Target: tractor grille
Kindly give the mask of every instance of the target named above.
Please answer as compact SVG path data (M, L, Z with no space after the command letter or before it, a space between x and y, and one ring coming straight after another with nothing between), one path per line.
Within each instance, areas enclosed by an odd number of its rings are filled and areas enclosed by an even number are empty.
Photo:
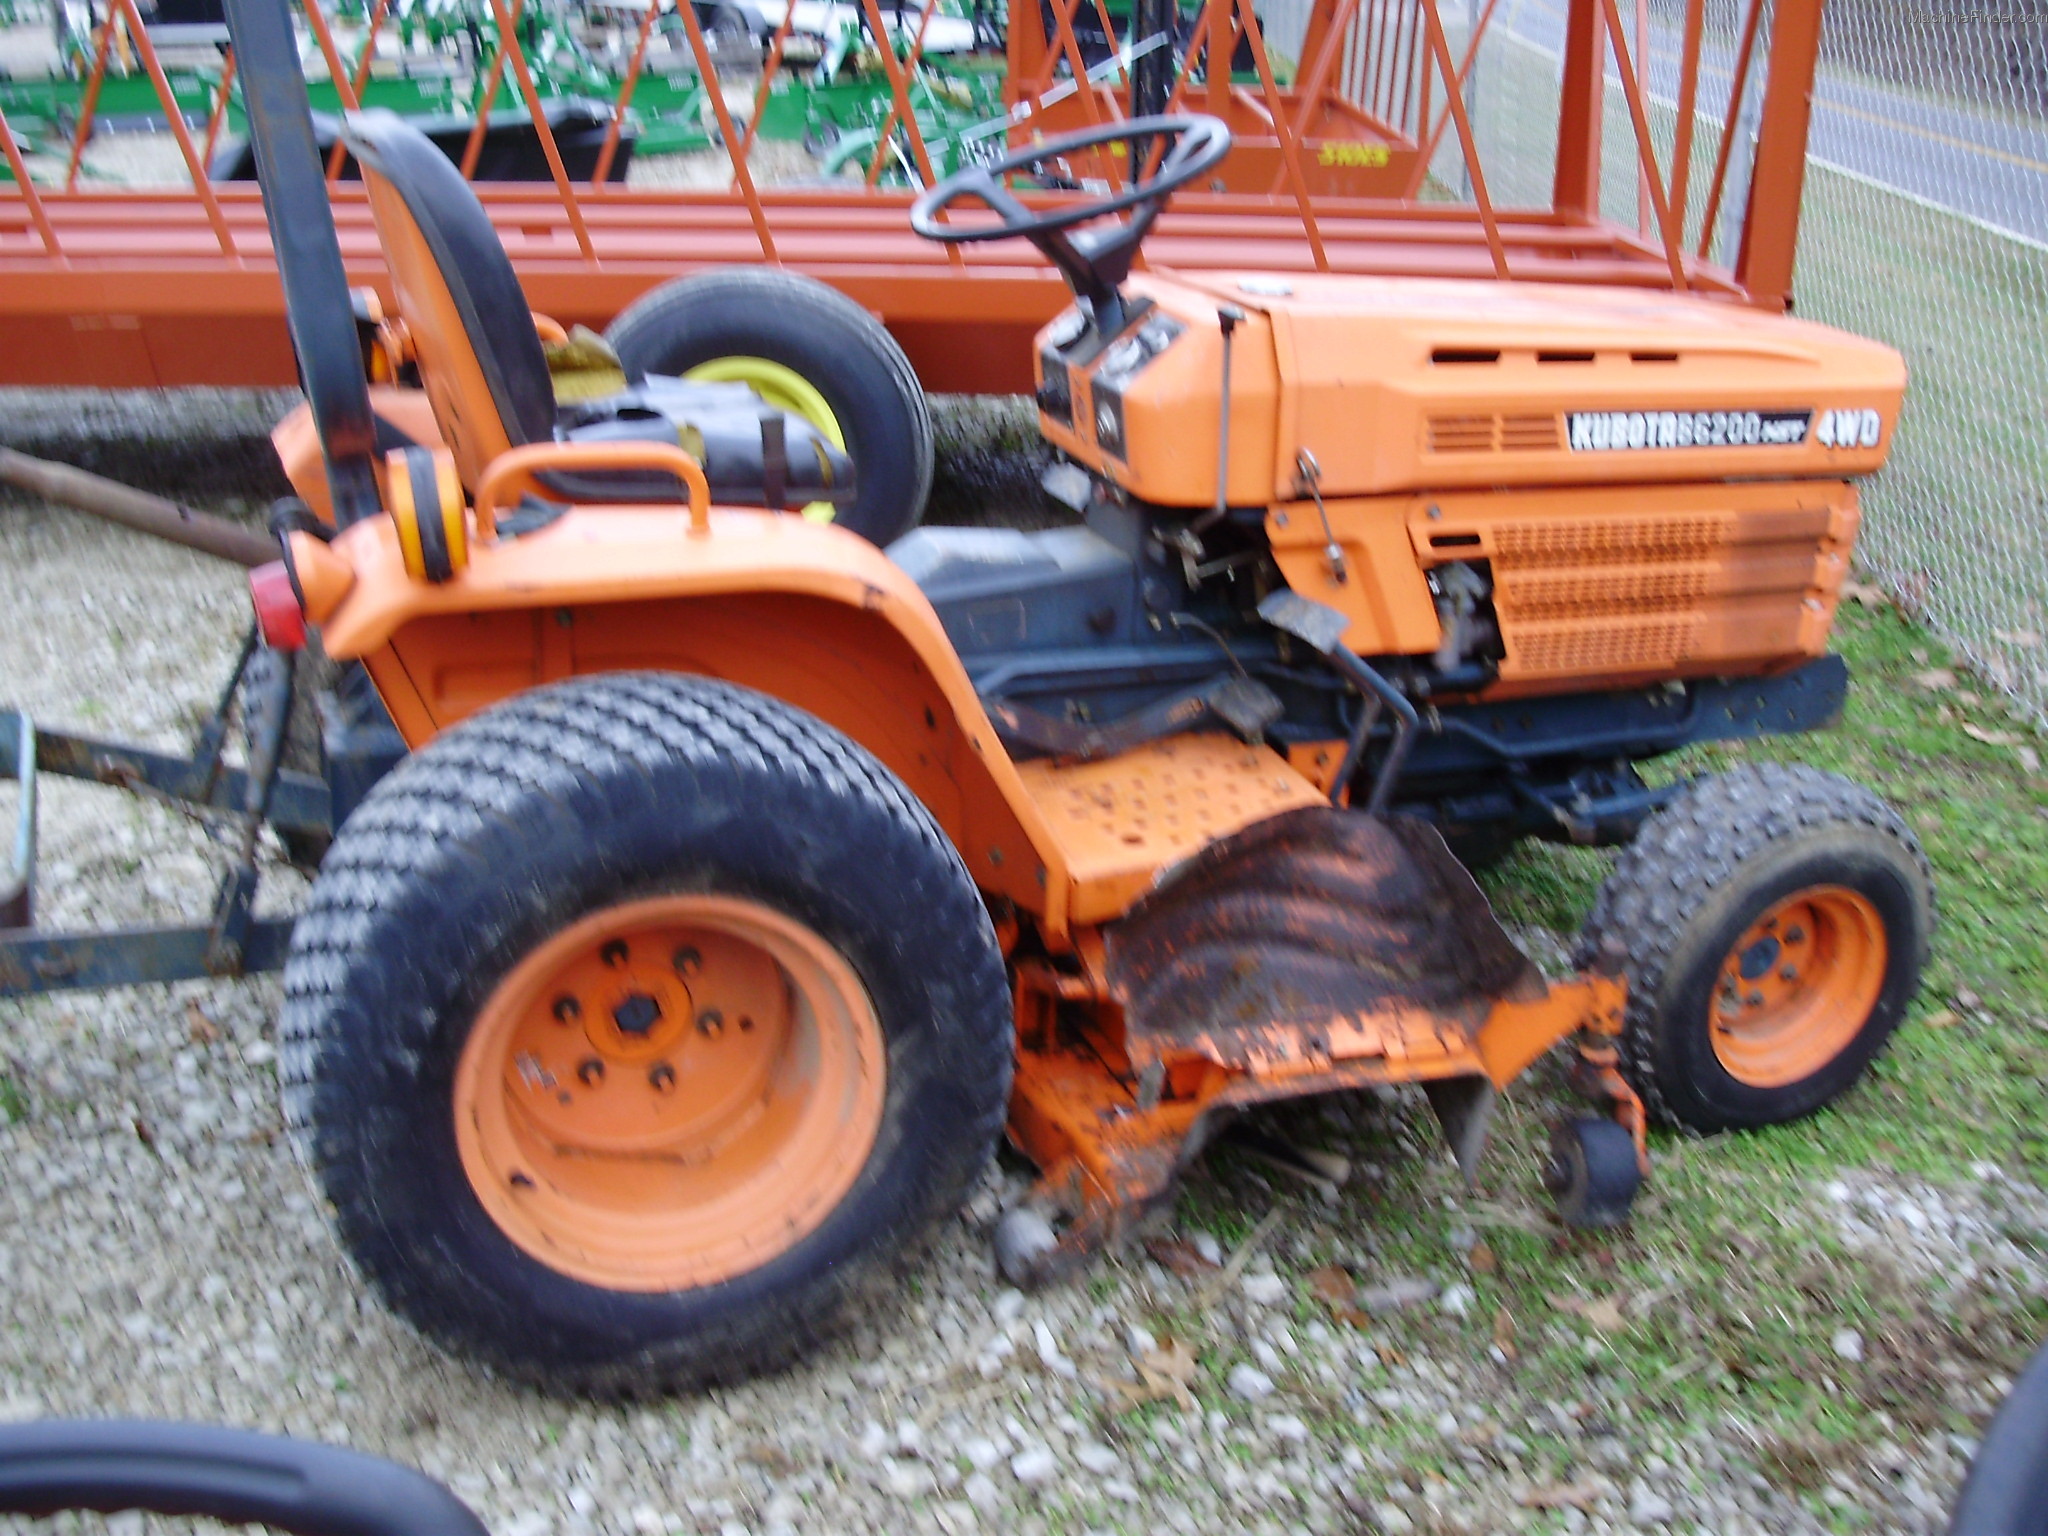
M1550 519L1500 523L1495 526L1496 561L1510 567L1571 569L1584 566L1639 565L1660 566L1705 558L1726 541L1726 517L1621 517L1597 519Z
M1822 650L1856 524L1853 495L1845 486L1748 486L1663 489L1678 505L1667 515L1644 515L1641 490L1595 490L1472 497L1423 524L1430 559L1487 561L1504 652L1500 674L1503 684L1600 686L1604 677L1751 671Z
M1544 675L1624 672L1672 666L1688 650L1698 624L1689 617L1603 625L1572 624L1558 629L1531 627L1508 642L1510 655L1518 673Z
M1519 452L1556 450L1561 444L1558 422L1554 415L1513 415L1470 414L1430 416L1427 422L1428 446L1431 453Z
M1495 446L1495 418L1489 415L1430 416L1428 426L1430 452L1438 453L1467 452L1491 452Z

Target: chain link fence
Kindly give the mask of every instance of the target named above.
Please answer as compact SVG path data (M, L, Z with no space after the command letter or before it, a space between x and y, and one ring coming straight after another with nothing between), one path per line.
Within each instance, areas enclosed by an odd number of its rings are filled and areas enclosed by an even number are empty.
M1980 675L2048 725L2048 0L2010 0L2005 11L1967 13L1927 0L1828 0L1815 94L1796 283L1798 314L1888 342L1906 355L1913 377L1888 469L1865 486L1860 565L1903 606L1945 635ZM1497 0L1468 90L1488 189L1497 206L1549 207L1554 168L1564 11L1562 0ZM1697 248L1747 7L1734 0L1708 0L1688 172L1687 246ZM1646 58L1651 127L1660 174L1672 181L1684 0L1620 0L1632 56ZM1626 104L1610 57L1602 140L1602 212L1619 223L1652 227ZM1767 4L1737 116L1739 127L1721 218L1707 254L1733 264L1771 20ZM1467 196L1466 168L1452 138L1431 166L1435 196ZM1440 0L1459 55L1480 7Z

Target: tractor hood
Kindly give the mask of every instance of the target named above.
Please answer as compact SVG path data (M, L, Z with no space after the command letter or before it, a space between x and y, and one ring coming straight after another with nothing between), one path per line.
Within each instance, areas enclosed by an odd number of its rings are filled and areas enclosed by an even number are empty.
M1904 361L1893 349L1823 326L1712 299L1647 290L1527 283L1251 273L1137 278L1129 286L1138 315L1120 344L1080 341L1067 379L1071 423L1047 422L1048 436L1136 495L1161 505L1206 506L1215 500L1223 351L1218 309L1242 310L1232 347L1229 501L1248 506L1300 496L1302 454L1311 456L1325 497L1478 486L1852 476L1879 469L1888 450L1906 380ZM1040 337L1040 379L1057 356L1058 320Z

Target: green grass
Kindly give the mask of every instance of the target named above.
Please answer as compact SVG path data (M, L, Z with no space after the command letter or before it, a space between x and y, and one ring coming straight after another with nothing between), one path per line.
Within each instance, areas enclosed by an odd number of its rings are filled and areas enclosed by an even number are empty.
M2048 1331L2048 1301L1970 1282L1931 1284L1845 1243L1827 1214L1826 1184L1845 1172L1876 1171L1963 1189L1988 1161L2016 1180L2048 1185L2048 940L2041 917L2048 876L2048 778L2021 766L2020 744L2048 757L2042 739L1987 745L1964 731L2015 732L2014 723L1967 678L1932 688L1914 680L1949 662L1929 633L1896 613L1845 605L1836 636L1856 679L1844 720L1824 733L1696 750L1657 766L1668 775L1699 773L1751 757L1808 762L1865 781L1896 805L1921 837L1935 868L1941 916L1925 989L1892 1047L1865 1081L1831 1109L1801 1124L1707 1140L1655 1135L1653 1176L1626 1234L1567 1235L1542 1221L1536 1159L1549 1121L1574 1105L1554 1068L1542 1067L1508 1093L1478 1191L1461 1190L1421 1105L1352 1100L1285 1105L1268 1112L1283 1134L1342 1151L1378 1177L1354 1178L1334 1210L1297 1202L1271 1240L1289 1273L1368 1250L1360 1278L1412 1273L1472 1285L1477 1296L1464 1319L1426 1305L1375 1323L1373 1337L1394 1353L1452 1362L1486 1383L1488 1417L1529 1442L1519 1461L1533 1480L1571 1477L1584 1444L1541 1433L1542 1405L1573 1402L1612 1422L1632 1453L1734 1421L1753 1437L1760 1472L1832 1523L1849 1517L1819 1501L1831 1468L1853 1465L1871 1445L1980 1428L1972 1385L2013 1370ZM1571 932L1588 909L1611 854L1530 844L1486 876L1503 919ZM1179 1220L1237 1241L1277 1198L1259 1170L1223 1146L1189 1179ZM1331 1413L1322 1433L1395 1452L1402 1480L1434 1472L1456 1484L1471 1477L1432 1422ZM1204 1345L1204 1403L1230 1407L1220 1385L1240 1347L1207 1317L1167 1314L1157 1329ZM1554 1295L1617 1298L1625 1323L1609 1333L1553 1305ZM1492 1273L1472 1272L1448 1240L1457 1227L1476 1229L1498 1262ZM1492 1360L1496 1313L1512 1316L1515 1358ZM2033 1252L2048 1251L2048 1236L2015 1217L2005 1234ZM1846 1327L1867 1341L1860 1364L1838 1358L1831 1341ZM1303 1286L1298 1318L1338 1326Z

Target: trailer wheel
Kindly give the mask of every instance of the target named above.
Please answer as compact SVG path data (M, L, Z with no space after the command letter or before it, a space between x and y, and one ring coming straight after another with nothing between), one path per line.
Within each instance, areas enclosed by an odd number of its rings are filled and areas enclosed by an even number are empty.
M713 270L663 284L638 300L616 319L606 333L630 380L654 373L707 381L747 383L771 405L801 416L854 460L855 500L841 509L821 501L802 509L805 517L838 523L882 546L914 528L922 515L933 476L934 440L928 404L908 359L886 329L862 307L815 279L771 268L748 267Z
M513 698L449 730L382 780L338 835L295 933L280 1031L287 1120L331 1200L344 1246L391 1306L441 1345L553 1390L645 1392L731 1379L787 1362L831 1333L854 1298L885 1295L893 1262L960 1200L992 1152L1006 1106L1011 1057L1009 997L1002 958L985 910L956 852L912 795L872 756L813 717L750 691L700 678L628 673L575 680Z
M1846 1091L1884 1047L1918 988L1933 924L1933 892L1928 863L1911 831L1880 798L1851 781L1804 766L1761 764L1699 779L1652 817L1609 874L1579 944L1579 964L1618 966L1630 987L1622 1046L1625 1071L1657 1119L1704 1133L1782 1123L1811 1114Z

